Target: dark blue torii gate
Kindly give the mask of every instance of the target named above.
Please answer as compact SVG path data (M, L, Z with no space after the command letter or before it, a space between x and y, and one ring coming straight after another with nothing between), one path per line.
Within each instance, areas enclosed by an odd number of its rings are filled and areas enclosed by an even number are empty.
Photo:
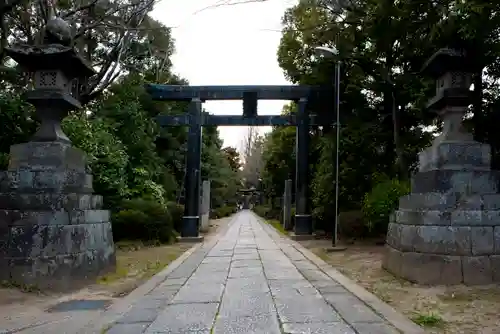
M312 235L312 220L308 204L308 176L309 125L315 125L315 116L308 113L308 101L323 90L318 87L306 86L199 86L147 84L146 89L153 99L159 101L190 101L188 113L183 115L158 116L157 120L160 126L189 126L187 163L186 168L186 179L184 186L186 199L181 233L181 237L194 238L198 237L199 215L199 200L201 177L200 173L201 161L202 126L296 126L296 211L294 232L298 235ZM207 115L202 112L202 102L210 100L243 100L243 115L239 116L229 115ZM298 105L298 110L296 114L267 116L257 114L257 105L259 100L286 100L295 101Z

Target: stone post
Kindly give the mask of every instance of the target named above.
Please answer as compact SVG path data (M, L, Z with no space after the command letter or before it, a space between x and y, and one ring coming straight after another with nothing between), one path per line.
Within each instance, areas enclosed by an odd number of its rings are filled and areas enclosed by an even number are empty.
M425 284L487 284L500 281L500 196L498 192L498 173L490 169L491 154L489 145L474 141L471 134L465 130L462 121L470 103L472 74L475 70L473 61L465 52L448 49L442 49L432 56L424 67L424 71L430 76L436 79L436 96L429 102L428 107L437 112L443 121L443 131L434 141L432 145L419 154L419 170L412 178L410 194L400 199L399 208L391 218L387 235L387 251L382 266L394 274L410 281Z
M84 80L94 74L93 69L72 48L61 43L35 46L17 45L6 50L7 54L23 68L34 74L34 90L25 93L27 101L35 106L37 116L41 122L40 127L30 142L11 146L8 170L0 173L0 279L24 285L34 285L42 289L61 290L77 288L80 284L95 280L97 276L114 269L116 260L109 211L102 210L103 198L93 194L92 177L88 170L85 153L73 146L61 128L61 122L69 111L81 107L77 99L79 91L79 80Z
M193 99L189 106L190 123L188 133L188 148L189 148L186 167L185 196L186 196L184 213L180 239L183 241L202 241L203 239L199 234L199 226L200 186L201 152L202 130L201 124L202 108L202 102L198 99Z
M292 180L289 179L285 181L285 187L283 199L283 225L285 230L290 231L292 228L292 219L291 215L292 203Z
M308 160L309 154L309 116L307 110L307 99L301 98L298 104L297 124L296 135L296 192L296 210L294 232L291 236L292 239L308 239L312 237L312 218L309 212L308 197L309 164Z
M202 184L201 208L200 212L201 220L201 231L203 232L207 232L209 228L209 224L210 202L210 180L204 180Z

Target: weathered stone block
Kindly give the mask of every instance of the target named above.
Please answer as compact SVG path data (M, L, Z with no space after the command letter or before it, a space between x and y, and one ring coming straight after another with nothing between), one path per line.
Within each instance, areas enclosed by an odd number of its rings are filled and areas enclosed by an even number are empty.
M432 210L400 210L395 211L395 222L400 224L411 225L450 225L451 212L446 211Z
M385 256L383 257L382 264L382 268L397 275L401 275L402 259L402 252L399 251L388 245L386 245L385 248Z
M428 148L419 153L419 172L427 171L435 169L445 169L449 168L456 169L473 169L484 168L489 169L491 161L491 150L489 145L477 142L444 142Z
M114 249L110 244L108 247L97 250L88 250L80 253L64 254L47 257L36 257L32 258L26 257L9 259L9 267L2 269L9 272L9 280L48 289L59 290L64 290L77 287L81 284L85 284L90 280L113 269L116 264Z
M498 192L498 185L499 175L497 171L476 171L458 170L433 170L429 171L416 173L412 178L411 183L412 193L451 192L460 193L461 195L482 194L493 194Z
M471 227L471 247L472 255L487 255L494 254L494 227Z
M35 225L13 226L10 229L10 236L7 251L10 257L15 258L30 257L28 258L45 257L83 252L89 250L98 250L108 245L112 240L109 239L109 233L111 229L110 223L103 223L99 224L63 225Z
M483 207L481 207L485 210L500 210L500 194L484 194L481 196ZM496 220L500 222L500 218ZM500 226L500 223L496 224Z
M102 196L89 194L83 194L71 193L67 194L61 193L34 193L30 194L8 193L0 193L0 209L41 211L49 209L53 210L67 210L78 209L82 210L91 209L101 209L103 201Z
M489 257L490 259L490 264L492 271L493 282L497 283L500 282L500 255L493 255Z
M401 225L400 236L400 240L399 245L395 248L404 251L413 251L414 249L414 240L416 236L417 232L417 226L411 225Z
M439 226L419 226L414 230L415 235L411 238L413 247L412 251L424 253L450 255L471 255L471 227Z
M452 256L407 252L402 254L402 264L400 273L393 273L412 282L423 284L458 284L462 283L462 271L461 258L458 256Z
M456 194L443 193L435 192L429 193L415 193L406 195L401 197L399 201L399 206L400 210L414 210L418 211L423 210L448 210L456 206L458 198Z
M31 171L52 169L63 170L73 170L81 172L85 172L86 162L86 157L84 152L66 143L56 142L29 142L11 146L10 153L9 170L27 169Z
M451 225L470 226L489 226L494 225L497 221L496 217L499 217L500 211L493 211L471 210L458 210L451 213Z
M500 227L496 226L498 227L494 227L493 235L494 249L494 254L496 255L500 255Z
M388 224L388 229L386 241L388 245L392 247L392 248L399 249L400 245L401 233L402 225L400 224L394 223L392 222Z
M42 192L85 193L92 193L93 190L92 185L93 180L92 175L81 172L66 170L45 170L41 171L23 170L19 170L15 171L7 171L7 177L6 190L9 192L35 193Z
M70 224L81 224L96 223L105 222L110 220L110 212L107 210L71 210L69 216Z
M463 283L467 285L474 285L491 284L493 281L493 273L492 268L490 262L490 258L487 256L468 256L462 258Z

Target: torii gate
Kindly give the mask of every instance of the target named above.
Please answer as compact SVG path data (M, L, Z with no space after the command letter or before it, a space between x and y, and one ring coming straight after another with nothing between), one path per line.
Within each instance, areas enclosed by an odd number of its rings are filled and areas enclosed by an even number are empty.
M181 237L196 240L202 239L199 235L199 209L202 126L296 126L296 210L294 231L296 235L312 235L312 219L308 204L309 164L308 160L309 150L309 126L314 124L315 119L314 115L309 115L308 105L312 97L317 95L323 90L318 87L289 85L285 86L199 86L147 84L146 89L153 99L159 101L190 101L188 111L185 115L165 116L158 116L157 120L160 126L189 126L187 163L186 168L186 179L184 186L186 199L181 233ZM202 102L213 100L243 100L243 115L207 115L202 112ZM257 108L258 100L285 100L294 101L299 105L297 114L265 116L257 114Z

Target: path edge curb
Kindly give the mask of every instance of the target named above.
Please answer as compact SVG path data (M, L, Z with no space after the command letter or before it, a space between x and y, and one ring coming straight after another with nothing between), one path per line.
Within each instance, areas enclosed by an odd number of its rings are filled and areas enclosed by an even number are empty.
M281 234L271 225L265 223L265 219L252 212L255 216L273 232L273 238L278 238L286 241L301 253L322 271L332 279L336 281L348 291L355 296L381 316L391 325L404 334L425 334L424 329L416 324L391 306L343 274L296 241L293 240L286 236Z
M139 286L123 298L118 300L109 307L95 320L88 323L77 331L78 334L88 334L92 333L97 334L101 334L104 330L115 322L124 314L129 310L137 299L144 296L151 291L165 280L167 276L183 263L190 255L203 245L203 243L198 243L188 249L161 271Z
M234 222L237 215L236 212L231 218L227 225L216 233L214 238L206 238L203 242L195 244L183 253L166 267L161 271L153 276L148 280L133 290L133 291L123 298L118 300L109 307L94 320L87 323L76 331L77 334L101 334L108 327L112 325L129 310L137 299L144 296L155 288L168 278L166 277L180 266L187 258L199 249L203 247L207 247L210 248L214 246L220 234L225 232Z

